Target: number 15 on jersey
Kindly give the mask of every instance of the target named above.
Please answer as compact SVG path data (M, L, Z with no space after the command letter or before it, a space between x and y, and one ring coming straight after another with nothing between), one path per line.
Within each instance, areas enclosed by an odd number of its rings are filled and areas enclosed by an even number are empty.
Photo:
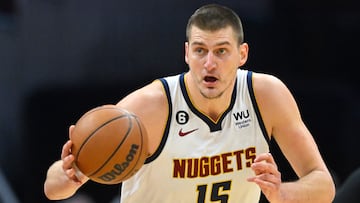
M229 199L229 192L231 188L231 181L226 181L224 182L214 183L211 185L200 185L197 187L198 195L198 203L203 203L208 202L204 200L207 198L207 193L211 194L210 195L210 201L213 202L227 203Z

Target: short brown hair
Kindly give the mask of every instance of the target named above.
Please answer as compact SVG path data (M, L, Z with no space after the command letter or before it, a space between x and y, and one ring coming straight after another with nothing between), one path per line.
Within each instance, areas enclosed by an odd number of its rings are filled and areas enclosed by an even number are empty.
M216 31L220 29L226 28L227 26L231 26L233 30L236 35L239 44L243 43L244 37L242 25L241 21L239 17L232 9L216 4L210 4L201 7L195 11L193 15L189 18L188 23L186 29L186 36L187 40L189 40L191 29L194 25L195 26L202 30L211 31Z

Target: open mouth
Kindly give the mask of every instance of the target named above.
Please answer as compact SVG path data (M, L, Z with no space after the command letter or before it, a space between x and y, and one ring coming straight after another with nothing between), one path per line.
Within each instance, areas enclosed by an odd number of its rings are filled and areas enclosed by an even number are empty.
M210 83L218 81L217 80L217 78L215 77L210 76L206 76L204 79L205 82L209 82Z

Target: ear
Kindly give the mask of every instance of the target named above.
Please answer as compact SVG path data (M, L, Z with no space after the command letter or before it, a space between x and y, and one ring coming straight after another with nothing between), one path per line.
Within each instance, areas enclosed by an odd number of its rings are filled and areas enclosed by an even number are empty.
M248 58L248 55L249 47L247 43L242 43L239 47L240 60L239 63L240 63L239 66L243 66L246 62Z
M189 64L188 59L189 45L189 43L187 42L185 42L185 61L188 65Z

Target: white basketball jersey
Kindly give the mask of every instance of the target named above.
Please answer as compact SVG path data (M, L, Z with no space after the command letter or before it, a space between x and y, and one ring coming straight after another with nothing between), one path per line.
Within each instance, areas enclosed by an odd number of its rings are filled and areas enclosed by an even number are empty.
M252 72L239 69L237 75L237 79L232 96L231 104L218 121L214 121L202 113L191 103L191 99L188 94L184 80L184 74L161 79L167 95L170 110L165 132L160 145L156 152L148 158L145 165L131 178L122 183L121 203L137 203L141 202L154 203L208 203L212 202L229 203L258 203L260 196L260 188L254 183L248 182L246 179L255 175L250 167L256 156L261 153L269 152L268 137L255 100L252 87Z

